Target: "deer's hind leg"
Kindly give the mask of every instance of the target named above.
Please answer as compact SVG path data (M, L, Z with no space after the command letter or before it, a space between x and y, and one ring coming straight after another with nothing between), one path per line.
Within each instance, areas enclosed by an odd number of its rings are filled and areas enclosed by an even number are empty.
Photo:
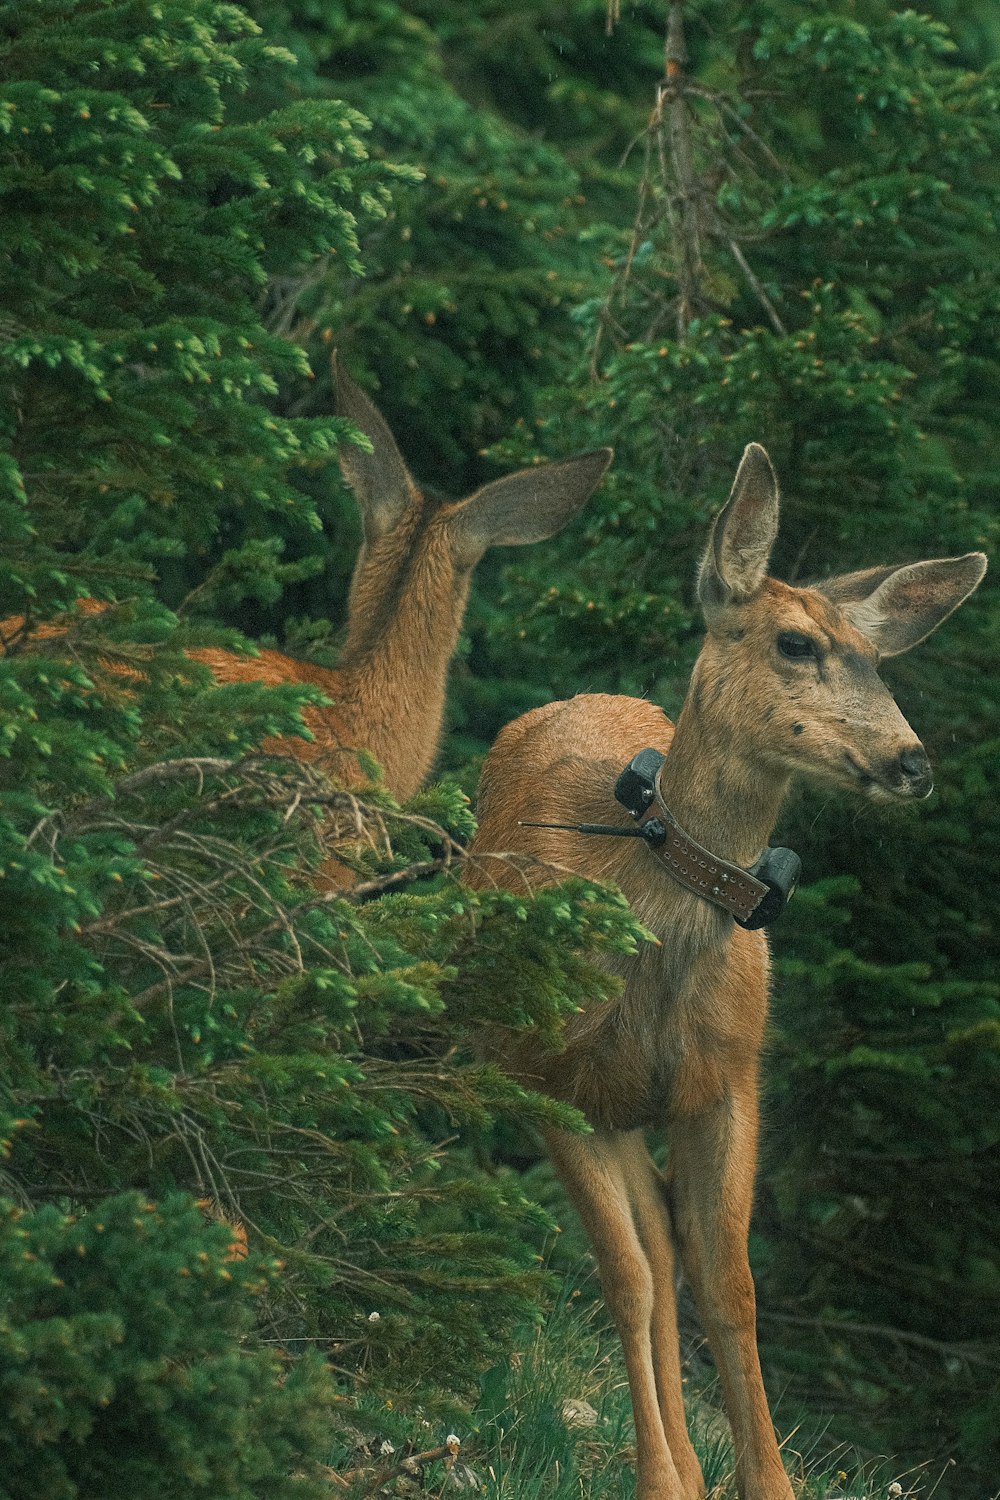
M552 1130L546 1137L551 1157L590 1236L598 1262L606 1301L622 1342L634 1413L638 1500L694 1500L705 1493L700 1467L687 1432L682 1399L673 1252L667 1215L658 1177L640 1132L600 1132L580 1138Z

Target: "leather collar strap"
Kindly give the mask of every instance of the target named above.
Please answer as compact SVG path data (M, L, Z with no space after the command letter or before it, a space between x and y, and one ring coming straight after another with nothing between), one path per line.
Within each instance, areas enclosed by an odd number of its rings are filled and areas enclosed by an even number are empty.
M653 798L637 820L639 828L657 818L665 829L665 839L658 845L650 841L651 851L678 883L732 915L741 926L750 923L771 887L743 868L717 857L690 837L676 821L663 800L660 789L662 766L656 772Z

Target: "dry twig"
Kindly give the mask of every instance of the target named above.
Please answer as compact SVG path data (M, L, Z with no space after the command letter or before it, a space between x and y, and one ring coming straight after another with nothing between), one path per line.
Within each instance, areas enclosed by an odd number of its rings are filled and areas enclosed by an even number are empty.
M769 174L784 177L783 165L757 131L723 95L688 79L683 0L673 0L669 7L664 53L664 73L647 126L642 135L644 161L629 246L600 313L589 366L592 379L599 379L602 347L609 334L619 346L630 340L617 309L623 309L629 290L638 291L640 305L646 307L647 323L639 338L647 343L657 336L667 317L672 315L677 338L685 339L693 319L715 309L707 287L706 245L711 242L728 256L777 335L786 336L786 329L775 302L752 267L746 252L747 234L727 216L718 201L717 188L723 177L737 177L736 163L742 163L744 171L760 175L753 151ZM665 302L659 276L646 288L635 287L640 248L659 239L666 240L676 291L672 298ZM719 128L713 133L692 107L695 100L715 114ZM744 146L732 142L727 126L736 130ZM629 146L623 165L636 143Z

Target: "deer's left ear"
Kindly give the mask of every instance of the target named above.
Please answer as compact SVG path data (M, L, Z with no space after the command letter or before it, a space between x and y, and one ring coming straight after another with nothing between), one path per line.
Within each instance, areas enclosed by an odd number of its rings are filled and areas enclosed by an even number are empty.
M416 495L416 488L385 419L370 398L341 368L335 351L331 360L337 415L349 418L368 440L370 447L365 449L351 442L344 443L337 453L343 477L354 493L361 515L366 542L370 544L397 525Z
M779 515L779 492L777 479L769 457L762 446L753 442L745 449L728 501L715 520L698 577L698 599L709 615L715 608L747 601L757 592L766 577L771 551L777 534Z
M900 567L879 567L834 578L818 586L818 590L841 608L852 624L871 640L883 657L902 653L922 641L971 595L986 573L987 559L983 553L974 552L955 558L928 560Z

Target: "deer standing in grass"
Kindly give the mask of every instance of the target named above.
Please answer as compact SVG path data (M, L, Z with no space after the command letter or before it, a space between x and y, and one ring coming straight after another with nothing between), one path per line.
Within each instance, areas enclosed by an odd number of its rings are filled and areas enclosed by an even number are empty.
M210 667L219 682L258 681L276 685L299 682L317 686L334 701L331 707L306 709L304 716L315 741L285 739L272 747L303 760L315 761L349 784L363 780L354 751L365 750L381 765L387 786L401 802L421 788L434 764L443 724L448 667L462 626L474 567L490 546L530 544L555 534L576 514L605 473L613 454L606 448L562 462L525 469L488 484L460 502L445 501L425 494L413 480L382 415L365 393L338 368L333 360L338 414L351 420L371 443L371 452L346 442L338 452L342 471L358 502L363 526L363 543L350 588L347 637L339 668L329 669L266 649L253 659L206 648L190 654Z
M479 830L467 878L476 886L556 880L567 872L617 883L659 943L614 963L624 985L616 1001L581 1013L567 1025L564 1051L539 1055L528 1040L497 1044L518 1079L579 1107L593 1128L585 1137L549 1130L547 1148L594 1244L607 1302L622 1340L634 1411L638 1500L691 1500L704 1494L704 1480L685 1426L675 1293L675 1251L690 1283L717 1366L734 1440L737 1485L743 1500L791 1500L764 1392L756 1343L754 1291L747 1250L757 1146L759 1061L768 1006L769 966L767 936L717 902L762 854L794 775L884 801L927 797L932 787L928 756L877 674L877 663L920 642L974 590L986 569L983 554L857 572L803 589L766 576L780 510L776 478L764 449L752 444L744 454L730 498L714 524L697 583L708 632L676 727L649 701L597 694L551 704L520 717L502 731L482 771ZM647 807L669 835L661 858L645 841L522 826L522 820L638 827L613 796L619 772L646 746L666 756ZM647 1152L644 1131L666 1127L670 1162L661 1174ZM520 857L511 861L482 857L502 851Z

